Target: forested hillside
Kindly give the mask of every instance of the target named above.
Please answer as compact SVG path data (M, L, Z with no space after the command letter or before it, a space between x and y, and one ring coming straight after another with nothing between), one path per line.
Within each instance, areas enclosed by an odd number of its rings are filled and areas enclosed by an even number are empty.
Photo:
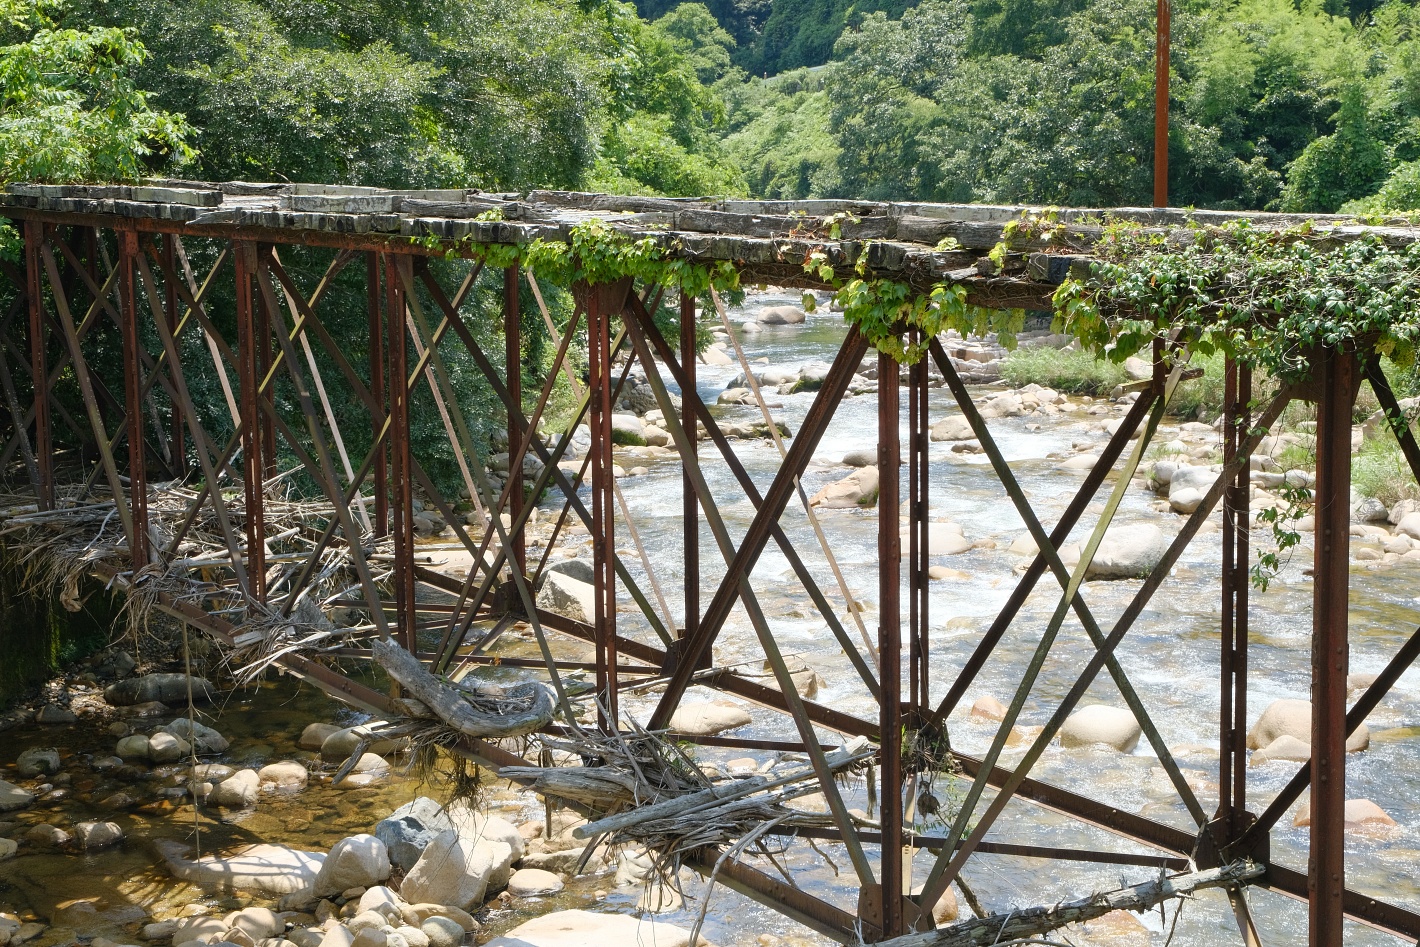
M1146 203L1151 192L1154 0L710 0L703 2L595 0L0 0L0 178L101 179L152 174L405 186L558 187L682 195L706 193L1111 205ZM1420 207L1420 14L1407 2L1362 0L1194 0L1174 10L1170 199L1178 205L1311 211L1405 209Z

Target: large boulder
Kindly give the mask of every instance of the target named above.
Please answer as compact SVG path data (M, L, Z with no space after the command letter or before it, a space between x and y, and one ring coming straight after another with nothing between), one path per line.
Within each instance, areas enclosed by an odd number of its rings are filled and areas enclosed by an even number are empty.
M590 623L595 612L594 586L561 573L554 572L545 574L536 599L537 607L578 622Z
M455 830L454 824L440 804L426 797L420 797L395 810L391 815L377 824L373 834L385 844L392 863L408 873L428 846L440 833Z
M1087 572L1087 579L1130 579L1144 577L1159 564L1168 548L1168 541L1157 525L1145 523L1113 526L1108 529Z
M967 419L961 415L949 415L931 426L929 436L931 441L961 441L974 439L976 435Z
M233 809L253 808L259 801L260 779L256 771L251 769L243 769L234 773L215 785L208 796L209 803L216 806Z
M1310 747L1312 706L1310 701L1297 699L1278 699L1267 707L1247 734L1247 748L1255 750L1269 749L1268 757L1275 759L1286 757L1271 755L1272 746L1280 737L1289 736ZM1363 722L1346 742L1347 752L1359 752L1369 747L1370 737L1368 726Z
M338 841L329 852L313 885L315 897L324 897L357 887L369 888L389 878L391 867L385 844L373 835L361 834Z
M955 523L932 522L927 524L928 542L928 556L956 555L971 549L971 543L964 538L962 526ZM904 548L908 543L904 542Z
M409 903L441 903L467 910L481 904L491 878L500 867L505 869L512 853L506 845L463 839L455 830L440 833L428 846L401 884L401 896Z
M26 750L19 754L16 761L16 770L21 777L32 778L49 775L58 771L61 763L59 754L57 749L53 747L34 747Z
M628 947L632 945L653 944L657 947L690 947L690 930L665 922L639 918L624 914L600 914L575 909L554 912L523 923L502 936L489 941L486 947Z
M588 558L565 558L549 564L543 571L544 578L547 574L558 573L589 585L594 582L594 563Z
M189 692L189 676L179 673L153 673L117 682L108 686L104 692L105 701L115 706L129 706L156 701L174 705L187 702ZM196 701L205 702L212 700L216 694L216 690L205 678L190 677L192 698Z
M190 861L185 856L186 849L181 843L161 840L154 843L166 862L169 871L178 879L197 884L220 887L225 890L247 890L273 896L280 896L311 888L326 857L324 853L303 851L280 845L266 844L249 845L226 854L206 856Z
M225 752L229 747L229 741L215 729L185 718L182 718L162 728L162 731L185 741L193 746L201 754L213 754Z
M710 736L750 724L752 720L751 716L741 708L721 704L700 703L683 705L675 710L669 722L669 729L673 732L693 736Z
M646 444L644 422L636 414L615 413L611 414L611 434L613 443L630 446L642 446Z
M771 306L760 310L756 317L756 321L762 325L795 325L804 323L807 317L806 313L797 307L789 306Z
M843 479L822 488L811 497L810 504L828 509L872 507L876 505L879 493L879 474L876 466L867 466L856 470Z
M1067 748L1094 745L1105 745L1126 753L1133 751L1141 736L1141 729L1133 714L1126 709L1100 705L1086 705L1070 715L1061 727L1060 736L1062 746Z
M447 814L455 829L463 838L474 841L487 841L500 842L509 846L513 860L522 858L527 843L516 826L501 817L481 812L465 803L459 802L448 807Z

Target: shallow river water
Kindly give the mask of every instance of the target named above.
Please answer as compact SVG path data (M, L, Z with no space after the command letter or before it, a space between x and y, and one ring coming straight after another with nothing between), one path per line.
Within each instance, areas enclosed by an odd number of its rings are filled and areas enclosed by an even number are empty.
M107 787L77 781L52 800L11 819L57 823L114 818L131 836L121 848L89 855L24 853L0 864L0 910L28 911L82 933L120 939L121 926L149 915L166 916L193 899L224 906L238 903L171 881L142 838L193 839L192 808L159 801L118 815L94 806ZM1216 806L1219 649L1219 533L1200 535L1120 646L1120 660L1208 812ZM939 699L1007 597L1026 559L1007 550L1026 530L980 455L953 454L948 443L931 444L931 517L956 522L976 548L931 560L961 574L931 584L931 694ZM1369 719L1373 745L1348 759L1348 798L1371 798L1400 824L1382 837L1352 837L1347 846L1348 883L1356 889L1420 910L1420 679L1412 671ZM280 842L315 851L363 830L415 795L440 792L409 777L376 788L340 791L320 781L298 795L265 798L255 812L228 824L201 818L197 831L204 849L246 841ZM1300 568L1308 550L1251 602L1249 726L1273 699L1309 696L1311 582ZM815 670L824 680L817 701L861 716L876 716L875 706L778 550L768 546L752 580L782 650ZM1035 776L1190 832L1196 831L1146 740L1131 754L1051 746ZM233 694L210 721L233 742L222 762L255 764L314 756L295 749L295 738L311 720L358 720L308 688L278 679ZM1099 414L1032 415L989 422L1036 512L1050 528L1083 478L1058 466L1077 440L1105 441L1098 424L1120 414L1102 401ZM977 855L964 877L988 911L1050 903L1149 878L1149 868L1082 865L999 855ZM1353 569L1351 597L1352 672L1377 672L1420 622L1420 566L1405 560L1393 570ZM617 461L650 469L622 487L673 614L681 614L680 464L673 455ZM989 748L995 727L970 722L965 709L981 695L1008 702L1059 597L1059 586L1045 578L949 722L953 746L978 756ZM870 634L877 637L876 510L819 513ZM1024 802L1013 802L989 840L1146 853L1150 850ZM809 493L848 474L842 455L876 446L876 397L868 394L844 399L802 482ZM705 933L716 944L757 944L765 934L811 945L828 941L727 889L714 889ZM823 311L802 325L740 335L748 358L788 366L832 358L845 332L840 316ZM584 906L601 895L593 910L633 911L637 894L602 876L577 880L555 899L506 904L491 913L481 939L555 907ZM1019 721L1024 728L1044 723L1093 650L1073 617L1065 626ZM840 847L819 845L827 860L800 841L785 858L801 887L852 910L858 898L850 864ZM64 755L110 755L114 738L103 729L29 727L0 735L5 765L27 746L59 745ZM1224 897L1207 891L1184 908L1172 943L1192 947L1239 941ZM1305 942L1305 905L1257 890L1249 898L1267 944ZM716 663L761 673L762 654L742 609L736 607L715 648ZM780 521L832 603L843 602L804 512L795 500ZM707 458L702 466L737 543L754 512L724 465ZM1141 583L1087 582L1081 593L1104 628L1109 628ZM1183 518L1153 509L1154 495L1132 484L1115 522L1153 521L1171 538ZM1249 769L1251 810L1259 812L1292 775L1296 764L1274 763ZM1273 858L1304 872L1308 837L1287 815L1272 835ZM779 463L772 441L739 441L734 447L763 491ZM795 739L788 717L748 705L755 722L736 736ZM796 433L814 395L767 393L776 413ZM725 570L708 528L702 528L703 607ZM699 367L700 394L711 404L739 367ZM489 802L527 819L541 811L528 797L493 793ZM689 926L699 911L703 884L687 881L688 906L662 919ZM1095 681L1084 703L1124 705L1107 673ZM620 619L624 633L654 639L623 592ZM1149 943L1163 944L1173 910L1143 917ZM1347 944L1392 944L1391 938L1351 924ZM622 709L644 720L655 706L653 696L625 698ZM932 421L956 411L945 388L932 390ZM1084 539L1102 507L1103 493L1071 538ZM849 806L869 808L860 781L844 789ZM703 760L771 755L702 748ZM769 294L752 297L745 310L798 300ZM932 859L920 851L912 868L919 883ZM531 644L510 636L507 654L529 653ZM757 408L725 408L731 418L756 419ZM1025 746L1006 750L1006 766L1018 759ZM697 688L690 699L719 699L717 694ZM643 575L633 555L623 554L634 575Z

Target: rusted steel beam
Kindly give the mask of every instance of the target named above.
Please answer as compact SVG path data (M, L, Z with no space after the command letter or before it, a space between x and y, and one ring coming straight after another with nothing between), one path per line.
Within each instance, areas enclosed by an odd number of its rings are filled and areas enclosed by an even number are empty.
M381 314L380 258L378 253L368 251L365 255L366 300L369 330L369 359L370 391L374 404L379 409L373 411L371 420L376 438L380 435L387 418L385 414L385 378L387 369L384 346L384 321ZM389 533L388 452L386 445L378 445L373 464L374 523L373 534L376 539L384 538Z
M262 457L264 444L259 423L261 393L258 388L258 350L262 343L256 338L257 328L253 283L257 262L256 244L244 241L232 245L236 277L236 316L238 336L238 367L241 422L239 431L243 456L244 512L247 566L250 579L249 594L257 601L266 602L264 495L263 487L265 466Z
M908 466L909 492L909 626L909 703L918 727L930 705L929 561L930 535L928 524L930 488L929 441L928 360L922 357L909 370L909 462ZM921 341L921 330L913 330L917 339Z
M120 302L129 469L129 499L133 524L130 551L132 567L136 571L149 564L150 558L146 446L142 428L141 404L143 399L135 272L135 259L138 255L137 232L122 229L118 234L118 254ZM165 313L154 312L155 319L165 319Z
M591 470L594 613L593 624L597 633L597 684L599 720L604 730L619 729L618 683L615 671L617 656L615 573L612 564L615 528L613 486L611 347L611 317L623 308L631 287L631 278L626 278L615 283L594 285L579 284L573 287L581 308L587 313L590 410L589 414Z
M684 616L679 638L693 638L698 628L700 604L700 557L699 508L689 473L682 469L683 586ZM689 447L692 458L698 459L698 439L694 403L699 401L696 389L697 334L695 298L682 289L680 295L680 352L684 375L682 382L682 428L691 433Z
M683 696L696 669L710 652L711 647L740 593L740 580L748 578L795 489L794 484L811 458L867 348L867 340L854 326L848 333L787 455L727 569L727 573L703 615L696 638L685 638L685 646L649 725L653 729L664 727Z
M1245 828L1247 759L1246 752L1250 500L1250 463L1234 464L1250 421L1251 369L1229 358L1225 370L1224 463L1230 467L1236 466L1237 472L1224 493L1222 543L1222 618L1220 704L1219 808L1217 817L1224 831L1223 845L1239 836Z
M981 854L1103 864L1142 866L1170 870L1187 869L1190 860L1181 856L1153 855L1054 847L1012 843L984 842L976 850ZM839 841L839 833L831 827L797 827L785 829L783 834L829 841ZM945 839L937 836L913 835L913 846L930 851L939 851L945 846ZM883 832L865 829L861 834L867 843L881 844Z
M42 292L40 251L44 238L44 224L28 219L24 224L25 264L25 290L28 302L31 376L34 383L35 398L33 403L35 428L34 451L38 471L37 502L39 510L52 510L55 504L52 436L50 414L50 376L48 370L48 342ZM27 422L17 421L18 426Z
M411 378L407 360L406 287L412 283L412 261L408 256L386 253L384 257L385 269L387 339L390 383L388 409L390 421L388 433L391 461L395 596L398 606L396 631L406 650L414 651L417 644L414 631L416 594L414 569L412 487L409 396L418 372ZM404 275L411 276L410 283L403 279Z
M1360 371L1355 355L1328 349L1319 352L1312 362L1320 390L1317 400L1317 457L1315 499L1315 552L1313 594L1312 668L1312 777L1309 869L1310 947L1340 947L1343 934L1342 896L1345 888L1346 710L1349 653L1348 622L1351 432L1351 413L1360 382Z
M905 916L903 874L903 762L902 758L901 615L900 460L900 392L898 364L891 356L878 353L878 456L879 484L877 549L879 584L879 615L878 644L880 667L879 733L886 735L881 744L879 762L881 843L879 904L881 913L877 920L883 937L898 937L919 919Z
M513 404L522 406L522 376L521 321L519 291L520 274L518 265L514 265L503 270L503 303L506 383L509 399ZM531 425L524 435L517 423L517 412L509 410L506 425L510 463L505 491L508 497L508 511L511 519L517 521L525 502L521 464L514 466L510 459L525 452L524 437L537 437L536 425ZM526 538L524 530L520 528L511 532L513 567L527 574Z
M187 455L182 405L175 399L171 405L169 418L170 434L169 448L172 461L172 473L179 478L185 477L189 470ZM169 329L175 336L179 335L182 321L179 311L177 282L175 278L165 276L163 283L164 292L163 305ZM177 273L176 236L165 234L160 237L161 255L164 262L164 273Z
M1339 908L1336 927L1341 927L1342 917L1364 924L1377 930L1411 940L1420 940L1420 914L1350 889L1343 889L1339 894ZM1302 900L1309 900L1309 875L1274 864L1268 866L1268 872L1254 885ZM1332 943L1339 945L1344 942L1339 938Z

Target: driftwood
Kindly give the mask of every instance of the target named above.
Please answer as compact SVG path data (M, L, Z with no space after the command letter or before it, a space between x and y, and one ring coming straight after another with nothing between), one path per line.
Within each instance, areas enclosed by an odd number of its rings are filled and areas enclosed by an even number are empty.
M540 794L578 802L599 810L605 810L617 805L635 802L637 783L635 779L616 767L610 766L557 768L553 767L538 767L504 766L497 771L499 778L521 782Z
M1028 908L962 922L933 931L911 934L881 942L877 947L974 947L1031 938L1068 925L1098 918L1117 910L1143 912L1167 900L1184 897L1195 891L1244 883L1263 874L1265 866L1249 861L1239 861L1223 867L1167 878L1160 878L1140 884L1053 905Z
M546 686L538 682L527 682L510 688L505 698L480 700L488 709L476 707L465 693L441 681L428 671L420 661L393 641L374 638L371 643L373 659L401 686L425 705L434 716L461 733L480 739L493 739L522 736L545 727L552 721L555 709L552 694Z

